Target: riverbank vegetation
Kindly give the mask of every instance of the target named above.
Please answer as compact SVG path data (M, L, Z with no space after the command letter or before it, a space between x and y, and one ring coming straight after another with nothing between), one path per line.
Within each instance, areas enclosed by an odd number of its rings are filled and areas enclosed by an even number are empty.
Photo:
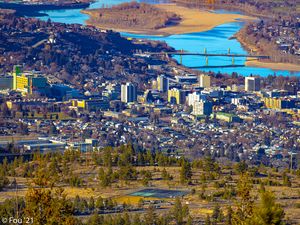
M152 5L144 3L131 2L129 3L124 3L119 5L106 8L87 10L83 11L91 15L91 18L88 23L96 25L100 27L108 27L118 29L146 30L155 30L169 26L173 26L178 24L182 20L179 16L174 13L168 12L160 9Z
M234 14L220 14L204 10L195 9L179 6L175 4L166 4L150 5L134 3L126 3L111 8L88 10L82 11L90 16L90 18L87 22L87 24L96 26L100 28L111 29L121 32L137 33L142 34L165 36L177 34L182 34L207 31L219 25L226 23L234 22L238 20L251 20L255 18ZM142 7L150 8L150 10L142 10L141 5L145 5ZM128 4L130 9L128 12ZM140 7L139 10L135 8ZM171 20L167 18L172 18Z
M172 0L175 2L194 8L207 7L213 9L225 9L241 11L260 18L262 20L248 23L237 35L238 40L249 50L255 49L260 54L269 55L271 60L260 60L254 63L250 62L248 65L256 66L263 65L263 67L268 67L268 62L279 63L287 63L299 65L300 59L300 37L298 32L299 26L299 18L300 14L299 9L299 2L295 1L287 1L281 0L277 1L265 0L261 1L249 0L217 0L213 1L201 0ZM276 65L276 69L290 69L299 71L298 67L292 65L287 68L281 64ZM274 68L274 64L270 64L269 68Z

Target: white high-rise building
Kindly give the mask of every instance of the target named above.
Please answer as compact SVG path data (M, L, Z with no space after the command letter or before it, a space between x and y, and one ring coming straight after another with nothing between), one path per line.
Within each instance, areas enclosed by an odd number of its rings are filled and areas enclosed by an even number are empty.
M213 106L211 102L205 101L197 101L199 102L194 102L193 106L193 110L192 114L197 116L201 115L204 115L209 116L212 112L212 106Z
M199 83L200 87L204 88L208 88L211 87L211 77L209 75L201 74L199 77Z
M201 96L199 92L194 92L190 94L188 94L188 105L191 106L195 103L193 102L199 102L201 98Z
M137 89L135 85L131 83L127 82L129 83L123 84L122 83L121 90L121 101L126 103L130 102L134 102L137 101Z
M245 91L249 92L260 91L260 78L258 77L245 77Z
M157 87L159 91L163 92L167 92L169 89L169 80L165 75L161 75L157 77Z

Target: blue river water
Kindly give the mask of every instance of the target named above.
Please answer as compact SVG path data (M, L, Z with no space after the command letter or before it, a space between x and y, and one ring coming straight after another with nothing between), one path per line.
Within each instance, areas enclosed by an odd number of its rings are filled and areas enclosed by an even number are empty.
M165 37L161 37L146 35L139 35L126 33L122 33L123 36L164 41L169 45L178 50L203 53L205 48L207 53L227 53L229 48L231 53L238 54L247 54L247 52L236 39L229 39L242 28L244 24L237 21L237 22L222 24L208 31L187 34L173 35ZM264 76L273 75L296 76L300 76L300 71L296 72L272 70L267 68L249 67L225 67L227 66L232 65L234 59L234 65L244 65L246 58L215 57L209 57L207 62L205 57L197 56L184 56L182 59L182 63L186 66L192 67L205 66L205 65L212 66L211 68L202 68L199 70L207 71L211 71L231 74L234 72L248 77L250 74ZM43 20L47 20L49 17L53 22L72 23L85 24L85 22L89 17L86 15L81 13L79 9L71 9L66 10L57 10L41 11L48 14L48 16L38 17ZM97 0L91 4L89 8L98 8L110 6L126 2L129 0ZM167 3L169 0L140 0L140 2L155 3ZM218 13L228 13L223 10L222 11L218 11ZM180 61L179 56L173 57L179 61ZM224 67L212 68L217 66L224 66Z

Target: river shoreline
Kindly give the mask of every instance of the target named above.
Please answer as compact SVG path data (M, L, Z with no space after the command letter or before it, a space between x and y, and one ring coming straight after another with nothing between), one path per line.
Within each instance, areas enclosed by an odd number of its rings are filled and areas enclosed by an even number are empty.
M154 36L168 36L178 34L183 34L199 32L207 31L213 29L213 28L222 24L239 21L253 20L256 18L237 14L219 14L211 11L205 10L193 9L181 6L174 4L157 4L156 7L162 10L169 12L175 13L181 17L181 21L177 25L164 27L159 29L137 29L128 27L124 28L120 28L117 24L114 27L108 26L105 24L101 24L101 22L97 21L97 10L82 10L81 12L90 16L90 19L86 21L86 25L92 25L104 29L111 29L118 32L123 32L137 34L144 34Z
M19 16L38 17L42 16L46 16L49 14L45 13L39 11L42 11L50 10L71 9L79 9L88 8L90 4L90 2L73 2L57 4L53 3L45 4L26 4L14 3L0 2L0 9L6 9L15 10L17 15Z
M251 59L247 59L245 63L245 66L249 67L268 68L274 70L287 70L293 72L299 72L300 70L300 65L289 63L281 63L263 60ZM245 41L244 40L242 35L238 32L235 36L236 38L247 51L253 53L261 53L259 49L255 46L250 44Z
M138 32L134 32L133 30L125 29L120 29L114 30L121 32L134 35L142 35L143 38L147 38L148 35L151 36L150 39L165 41L171 46L177 49L183 49L189 51L194 51L194 48L192 46L199 46L196 40L199 36L202 40L202 35L208 32L208 39L203 40L205 43L211 36L209 27L205 29L200 29L200 31L190 32L186 38L186 35L182 35L182 37L185 41L181 43L181 37L174 35L168 36L168 34L149 33L144 31ZM296 71L287 67L285 63L280 65L280 68L274 64L267 62L256 61L246 62L241 62L246 64L245 69L235 70L237 69L232 70L226 69L219 70L215 70L215 72L220 72L229 73L236 72L242 74L246 76L253 73L259 75L265 76L276 73L281 74L285 76L293 75L292 71ZM226 40L234 40L229 37L235 37L238 33L238 29L235 33L231 33L224 42L224 45L216 43L214 43L216 38L211 39L213 41L207 44L213 43L211 49L209 46L209 51L215 47L213 46L217 46L217 50L222 49L226 51L229 47L234 51L233 49L236 48L236 54L242 49L251 52L247 46L247 43L243 43L238 37L234 38L237 45L229 42ZM45 13L49 13L49 17L45 17L44 20L50 18L57 22L65 22L70 23L70 20L74 20L76 11L73 15L73 11L70 11L70 14L61 13L61 12L46 11ZM89 16L81 10L80 13L81 15L75 19L75 23L86 24ZM220 24L226 26L226 31L228 28L227 24L232 24L223 20ZM202 49L208 47L200 42L199 44ZM192 42L191 43L190 47L187 42L190 37ZM107 27L101 26L101 28L111 30L111 27ZM230 10L227 6L220 8L214 8L219 9L225 8L225 10ZM296 69L297 76L299 76L299 72L300 70ZM226 15L226 14L216 12L222 16ZM189 65L193 66L193 58ZM119 3L127 2L127 0L123 0ZM210 29L214 29L218 27L218 25L215 26ZM200 47L196 47L196 51L198 51ZM202 10L197 10L198 14ZM209 10L203 10L204 11L209 12ZM232 14L236 14L235 10ZM189 34L193 34L193 36L189 36ZM99 4L98 8L102 7ZM237 23L237 20L232 21ZM241 10L235 9L239 12ZM197 19L191 18L195 21ZM98 3L98 0L94 1ZM217 63L222 64L223 62ZM222 30L220 32L224 33ZM229 31L230 34L230 28Z

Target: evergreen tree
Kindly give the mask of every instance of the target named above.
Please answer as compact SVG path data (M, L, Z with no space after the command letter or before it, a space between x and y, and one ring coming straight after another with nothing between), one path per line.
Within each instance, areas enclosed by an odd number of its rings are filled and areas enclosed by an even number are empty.
M30 189L26 195L25 200L26 198L25 216L34 218L34 224L56 224L67 225L75 224L76 220L73 216L74 211L72 205L70 201L66 199L66 195L64 194L62 189L57 189L54 191L43 189Z
M210 218L211 217L207 214L205 221L205 225L211 225L212 224Z
M154 207L151 205L147 210L145 215L144 217L145 225L156 225L157 216L155 212Z
M104 224L104 220L102 216L101 217L98 213L94 213L89 219L87 224L92 225L100 225Z
M111 185L111 172L105 173L104 169L101 167L99 170L98 177L100 181L100 185L103 187L107 187Z
M104 158L103 162L105 167L111 167L112 165L112 149L111 147L107 147L105 148L104 149L104 154L103 158Z
M238 182L237 187L237 193L239 198L240 198L237 204L237 208L234 214L233 220L233 224L240 225L248 224L247 223L248 219L252 217L253 211L253 205L254 201L252 196L251 195L252 185L249 179L248 174L242 174Z
M183 184L192 182L191 181L192 173L191 164L187 161L183 159L181 164L180 177L180 182Z
M123 217L124 222L123 220L124 223L121 225L131 225L130 218L128 214L128 213L125 212L124 216Z
M290 180L290 179L286 173L285 171L282 176L283 180L283 185L286 186L291 187L292 185L291 181Z
M282 225L284 224L283 219L285 214L283 209L282 206L276 203L275 200L274 194L268 191L266 191L261 193L261 201L259 206L254 209L253 217L249 220L251 225L258 225L256 224L263 225Z
M217 222L222 222L224 218L223 211L222 213L221 209L219 205L216 205L213 210L212 216L211 216L214 221Z
M88 205L88 207L90 211L94 211L95 207L95 202L93 197L91 195Z
M245 161L241 161L243 162L240 162L235 165L235 169L238 174L241 174L246 172L248 168L248 166Z
M233 224L232 221L232 217L233 211L230 205L229 207L228 205L227 209L227 213L225 219L225 225L232 225Z
M99 196L96 201L95 207L100 210L103 210L104 208L104 202L102 197L100 196Z
M175 203L173 208L172 213L174 217L176 224L180 225L183 224L183 216L184 218L183 212L182 205L180 200L179 197L176 197Z
M174 206L173 207L171 211L172 213L172 215L175 220L176 224L181 225L179 224L183 224L184 218L186 218L187 217L189 213L189 209L188 209L187 205L182 206L182 204L179 197L176 197Z
M172 180L172 176L167 172L165 168L162 170L162 175L161 175L163 180Z
M142 223L138 214L135 214L133 218L132 225L141 225Z

